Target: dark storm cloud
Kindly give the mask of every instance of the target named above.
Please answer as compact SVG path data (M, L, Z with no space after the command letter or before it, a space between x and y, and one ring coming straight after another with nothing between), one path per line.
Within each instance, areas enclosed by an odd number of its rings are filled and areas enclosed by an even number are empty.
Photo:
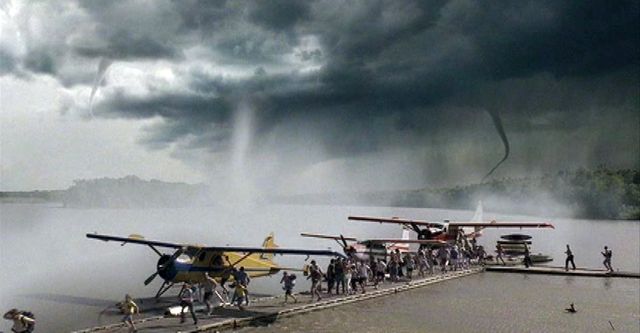
M278 31L287 31L292 29L296 23L309 18L311 1L278 0L272 1L259 1L255 2L250 10L249 17L251 21L267 29Z
M8 74L13 73L17 70L18 60L10 51L0 47L0 75Z
M82 9L97 23L97 29L72 48L73 54L87 58L114 57L114 61L165 59L179 65L186 61L185 51L196 46L208 50L199 60L217 64L241 66L254 75L231 78L197 69L179 72L186 85L185 89L153 91L150 96L130 95L124 92L108 94L96 107L98 116L139 118L162 117L166 123L146 133L145 144L164 146L191 136L189 147L205 147L209 141L216 147L229 138L233 112L242 101L247 101L255 111L257 135L262 135L293 118L328 127L318 138L332 154L345 155L374 151L388 144L403 144L393 136L410 135L417 140L461 129L493 131L496 145L488 149L501 153L500 139L505 140L513 130L534 132L551 127L558 131L592 126L602 116L613 112L635 120L637 96L638 70L640 65L639 2L633 1L314 1L194 1L157 2L152 8L133 2L81 2ZM495 128L475 128L465 119L477 119L481 113L488 123L498 118L506 134L499 137ZM29 54L33 70L55 72L56 60ZM295 58L306 64L316 64L315 70L299 71L290 61Z
M134 97L128 96L122 92L117 92L108 102L100 104L99 111L112 116L128 118L147 118L159 116L168 119L178 119L183 118L192 121L196 124L202 122L222 123L227 121L233 108L225 98L191 94L162 94L157 96L141 97Z
M108 42L105 46L99 47L78 46L73 50L79 55L91 58L96 58L102 56L121 60L136 59L142 59L177 58L181 56L182 52L174 46L154 40L144 36L138 36L134 33L123 31L118 31L107 38Z

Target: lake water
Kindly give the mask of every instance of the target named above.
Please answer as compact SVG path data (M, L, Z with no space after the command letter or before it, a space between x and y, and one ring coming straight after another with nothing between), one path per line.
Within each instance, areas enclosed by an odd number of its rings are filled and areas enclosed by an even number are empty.
M299 232L312 232L351 235L361 237L400 237L399 226L346 221L347 215L376 215L435 220L469 220L474 212L448 210L381 207L292 206L280 205L227 206L175 209L69 209L46 205L1 204L0 212L0 310L14 307L32 310L37 315L39 331L62 332L104 323L101 312L129 293L137 297L152 297L161 283L159 278L147 287L143 285L144 279L154 272L157 255L146 247L131 245L124 246L87 239L84 234L94 232L124 236L134 233L141 234L150 239L204 244L258 246L269 232L275 232L277 243L283 247L328 248L339 249L338 245L329 241L301 238ZM556 230L526 230L533 238L534 251L552 255L563 265L565 244L571 244L577 266L601 268L603 244L609 245L614 251L613 267L626 271L640 271L640 224L636 221L596 221L561 219L546 219L556 225ZM569 284L563 278L486 274L479 276L432 287L412 294L435 289L448 295L449 289L464 288L477 291L475 298L507 296L503 309L511 309L513 301L519 304L518 293L507 291L525 288L545 295L537 306L564 306L569 298L549 300L558 290L567 291ZM581 302L606 313L614 312L623 317L626 312L638 314L638 280L606 279L574 279L572 283L580 295L588 295ZM460 292L444 299L440 315L447 317L434 331L466 331L451 320L458 313L470 313L474 307L485 308L487 303L469 304L451 300L466 297ZM255 279L251 286L254 293L280 293L279 278ZM635 298L626 310L610 305L615 301L601 302L601 295L626 294L618 289L629 291ZM479 243L491 248L500 235L513 230L486 230ZM500 215L485 212L485 220L512 221L528 221L532 217ZM399 307L422 307L411 302L425 302L426 298L406 295L394 301L395 297L386 298L385 302L406 301L411 303ZM303 266L305 257L277 257L279 263L286 266ZM495 323L509 322L514 317L508 313L487 314L481 311L477 315L489 315ZM392 305L383 305L382 313L395 311ZM0 331L9 331L9 322L2 321ZM396 331L392 324L379 331ZM383 328L384 322L374 321L372 325ZM305 281L300 281L299 290L306 288ZM547 284L561 286L556 288L544 289ZM293 330L303 330L304 326L294 326ZM316 330L321 332L322 320ZM340 308L340 313L349 311Z
M640 332L640 279L610 279L494 273L481 273L420 288L398 294L284 319L266 327L242 329L240 333L313 332L344 332L346 326L349 333L387 332L404 333L427 332L431 333L448 332L465 333L488 332L538 332L542 333L557 332ZM578 313L570 314L563 310L573 302Z

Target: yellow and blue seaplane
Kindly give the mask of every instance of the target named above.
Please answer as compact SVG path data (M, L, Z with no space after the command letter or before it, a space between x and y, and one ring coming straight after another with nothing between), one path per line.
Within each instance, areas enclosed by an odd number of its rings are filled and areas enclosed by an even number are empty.
M164 281L156 295L157 299L176 283L200 283L205 281L205 273L220 281L223 286L225 282L233 278L232 273L236 266L242 266L250 277L259 277L273 275L284 269L291 270L277 265L273 260L274 254L291 255L345 257L340 253L327 250L320 250L281 248L275 244L273 233L267 236L261 247L209 246L186 244L147 240L139 235L131 235L126 237L95 234L85 234L88 238L97 240L122 242L122 245L129 244L137 244L149 246L159 257L156 267L156 271L145 280L143 284L148 285L159 275ZM162 253L157 248L166 248L175 250L172 254Z

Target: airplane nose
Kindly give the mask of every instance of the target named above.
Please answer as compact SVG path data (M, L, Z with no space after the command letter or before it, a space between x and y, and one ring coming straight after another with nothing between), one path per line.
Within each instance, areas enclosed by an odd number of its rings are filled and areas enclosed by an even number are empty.
M161 277L166 280L170 280L174 277L175 273L174 264L172 256L170 255L165 254L160 257L157 263L157 271L160 276Z

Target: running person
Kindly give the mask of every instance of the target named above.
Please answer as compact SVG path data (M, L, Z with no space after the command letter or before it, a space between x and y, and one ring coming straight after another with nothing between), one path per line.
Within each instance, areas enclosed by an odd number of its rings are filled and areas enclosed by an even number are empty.
M28 312L22 311L18 311L20 310L13 308L3 315L4 319L11 320L13 324L10 330L15 333L28 333L33 332L35 325L35 320L32 314L29 317Z
M185 323L185 313L184 311L187 307L193 319L195 325L197 325L198 321L194 311L193 303L194 299L194 289L189 283L185 283L179 295L181 311L180 312L180 323Z
M574 261L574 257L571 250L569 245L567 243L565 253L567 256L565 262L565 271L568 271L569 269L569 263L571 263L573 271L574 269L575 271L576 267Z
M296 277L295 274L289 274L285 270L281 279L280 284L284 283L283 289L285 290L285 299L284 304L287 304L288 298L289 297L293 298L295 304L296 302L297 304L297 299L293 294L293 289L295 285L295 281Z
M248 286L250 282L250 278L248 274L246 272L244 266L243 266L238 270L236 270L232 272L235 282L236 280L236 284L239 283L245 288L245 293L244 298L246 302L246 305L249 305L250 299L249 301L248 290Z
M496 247L497 251L496 262L497 265L498 261L498 260L502 261L502 265L506 265L506 264L503 258L503 249L501 244L499 242Z
M323 274L321 268L317 265L315 260L312 260L309 269L309 275L306 279L311 279L312 283L310 291L312 300L315 294L317 297L317 301L320 301L322 299L320 295L321 286L321 282Z
M130 295L126 294L123 302L119 303L121 310L125 315L122 320L129 328L129 332L136 332L137 330L133 321L133 315L139 312L139 308Z
M605 246L604 247L604 252L601 252L601 253L605 258L603 262L603 264L605 267L609 272L613 272L614 270L612 267L611 263L612 255L612 251L607 248L609 247Z
M226 302L216 290L218 284L215 279L209 276L208 272L205 272L204 277L205 275L205 281L203 282L203 286L205 291L204 296L204 301L207 307L207 315L211 315L213 308L213 304L211 300L214 292L222 304Z

